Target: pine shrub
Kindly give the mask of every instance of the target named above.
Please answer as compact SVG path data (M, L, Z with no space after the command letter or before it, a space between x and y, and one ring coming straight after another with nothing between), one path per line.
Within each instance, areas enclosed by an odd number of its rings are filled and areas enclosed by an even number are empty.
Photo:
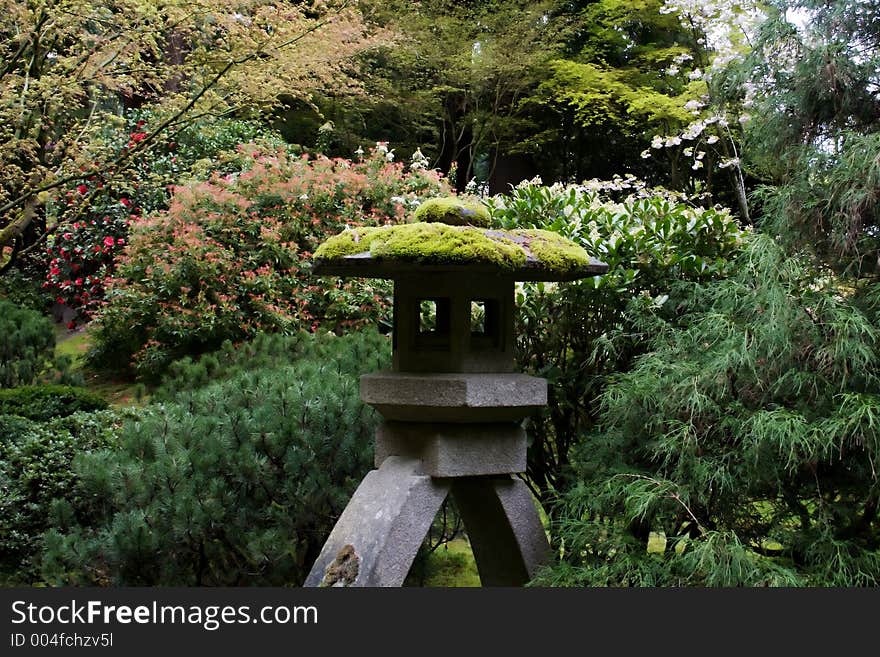
M55 345L55 336L52 322L36 311L21 308L0 298L0 389L31 384L48 369L53 358Z
M118 448L86 455L76 463L84 494L103 501L108 511L95 526L78 525L70 520L71 510L59 504L57 528L48 534L43 566L50 582L62 584L167 585L300 585L358 482L370 467L376 416L358 400L358 375L387 363L390 355L389 341L374 331L338 337L332 334L259 338L255 343L176 366L158 401L122 429Z

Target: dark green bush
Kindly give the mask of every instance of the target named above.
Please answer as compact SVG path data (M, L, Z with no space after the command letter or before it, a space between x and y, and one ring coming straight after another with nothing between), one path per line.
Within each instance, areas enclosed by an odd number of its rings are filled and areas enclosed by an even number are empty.
M194 362L181 363L162 395L166 400L147 408L140 417L123 425L119 448L86 455L76 463L86 493L106 502L107 512L96 526L77 525L63 505L58 505L58 527L47 535L43 569L50 582L61 584L176 585L288 585L301 583L333 525L371 461L375 414L358 400L358 374L388 363L390 342L374 331L341 337L330 334L281 338L261 338L257 343ZM256 370L243 367L247 362L261 364Z
M31 384L47 369L54 355L55 339L54 329L50 321L35 311L22 308L0 298L0 389Z
M38 554L42 535L50 525L50 508L58 500L66 500L70 508L76 508L82 521L87 500L76 484L77 476L72 467L73 459L94 449L107 447L113 443L117 415L109 410L96 413L79 413L42 423L15 416L0 415L0 532L0 570L18 584L34 581L38 568L32 559Z
M107 409L108 405L103 398L83 388L63 385L46 385L44 386L25 386L8 389L0 389L0 415L14 415L37 421L46 421L56 417L65 417L78 412L88 412Z

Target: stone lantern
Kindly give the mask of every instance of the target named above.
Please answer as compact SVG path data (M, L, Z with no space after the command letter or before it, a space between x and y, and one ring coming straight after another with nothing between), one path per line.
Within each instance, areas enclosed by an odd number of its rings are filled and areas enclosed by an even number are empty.
M492 230L485 209L453 199L435 199L420 206L412 223L386 227L348 229L324 243L315 253L314 274L393 279L393 370L362 375L360 397L384 417L375 437L375 469L366 475L327 540L306 581L306 586L401 586L435 516L447 495L452 495L465 525L483 585L523 585L549 554L549 545L529 489L515 474L526 470L526 434L521 421L547 403L547 380L514 372L514 281L569 281L606 272L608 266L590 258L579 246L548 230Z

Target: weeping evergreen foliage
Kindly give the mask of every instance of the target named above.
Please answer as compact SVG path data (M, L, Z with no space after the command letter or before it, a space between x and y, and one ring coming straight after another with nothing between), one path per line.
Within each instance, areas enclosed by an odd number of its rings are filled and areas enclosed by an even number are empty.
M371 462L375 417L358 399L358 374L387 364L390 354L388 340L373 331L345 336L264 336L236 350L228 346L219 354L179 364L159 397L165 399L122 427L119 448L83 456L76 464L84 489L94 502L92 513L102 519L94 526L77 525L70 504L56 504L56 528L45 537L44 572L50 582L73 584L162 585L291 585L301 583L339 514Z
M574 459L576 478L561 504L558 528L563 563L542 573L543 583L634 585L744 585L875 586L880 584L880 484L880 381L878 377L880 214L880 102L876 93L880 58L880 6L877 2L774 0L750 54L734 65L723 79L728 107L740 106L754 118L744 124L743 167L764 184L753 195L759 232L747 240L728 277L709 284L680 284L663 307L650 299L635 300L628 310L636 336L609 331L609 343L634 337L648 348L629 372L620 374L601 397L601 429L585 437ZM806 9L809 20L799 28L785 20L787 10Z
M772 238L755 234L735 263L736 275L710 285L686 285L677 308L660 308L644 299L631 305L630 316L650 348L629 373L621 374L602 399L603 432L588 436L578 449L577 484L565 499L560 531L564 552L563 564L542 574L541 583L600 585L816 585L847 586L880 584L880 523L877 516L880 463L880 391L877 321L852 305L846 289L834 287L835 279L817 277L805 260L787 256ZM666 537L665 548L647 550L652 535Z

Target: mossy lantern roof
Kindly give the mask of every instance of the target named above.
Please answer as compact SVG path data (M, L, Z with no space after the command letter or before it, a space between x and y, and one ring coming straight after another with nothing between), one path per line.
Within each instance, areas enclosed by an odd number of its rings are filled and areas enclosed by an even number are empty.
M325 241L314 253L314 274L379 278L392 278L420 272L455 272L492 273L526 281L569 281L605 273L608 265L590 257L582 247L556 233L539 229L505 230L491 228L488 214L482 206L451 199L433 199L424 203L414 214L412 223L378 227L363 227L347 229Z

